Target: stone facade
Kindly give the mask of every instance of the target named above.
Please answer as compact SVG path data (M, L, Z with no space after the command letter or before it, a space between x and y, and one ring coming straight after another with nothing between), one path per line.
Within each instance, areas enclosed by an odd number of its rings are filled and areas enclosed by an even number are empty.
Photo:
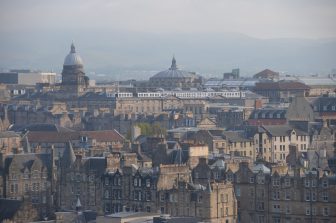
M247 165L242 164L239 169L235 174L234 182L236 195L238 203L238 222L251 222L266 223L270 222L274 223L279 222L334 222L336 218L335 201L336 196L335 191L335 181L333 177L329 177L316 171L300 172L299 168L281 175L277 172L271 173L260 170L252 171Z

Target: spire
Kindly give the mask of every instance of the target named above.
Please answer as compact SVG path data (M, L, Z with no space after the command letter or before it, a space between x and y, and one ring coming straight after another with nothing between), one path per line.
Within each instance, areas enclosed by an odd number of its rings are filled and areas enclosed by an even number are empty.
M24 148L26 153L31 153L31 148L29 142L27 134L25 137L24 144Z
M71 49L70 53L76 53L74 44L73 41L71 45Z
M66 145L65 149L63 153L62 160L63 165L66 165L63 167L69 167L74 163L76 158L75 155L72 145L71 141L69 141Z
M176 60L174 56L173 55L172 61L171 70L176 70L177 69Z
M76 207L76 211L79 212L80 211L82 206L80 200L78 196L77 198Z
M208 193L211 193L212 191L210 181L209 179L208 182L206 189Z

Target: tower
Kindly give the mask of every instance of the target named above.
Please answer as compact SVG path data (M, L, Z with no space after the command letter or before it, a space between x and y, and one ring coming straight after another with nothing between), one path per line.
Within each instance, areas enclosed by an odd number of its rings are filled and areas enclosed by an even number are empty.
M85 74L83 66L83 62L80 56L76 52L74 44L72 43L70 52L65 58L63 66L62 75L62 79L61 90L65 92L67 95L72 96L80 96L83 92L84 94L86 87L87 89L89 79L88 78Z

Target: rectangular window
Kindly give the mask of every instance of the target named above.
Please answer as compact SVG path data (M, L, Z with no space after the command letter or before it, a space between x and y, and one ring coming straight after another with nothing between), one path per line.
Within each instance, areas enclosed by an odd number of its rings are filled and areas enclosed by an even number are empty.
M328 191L327 193L326 191L322 193L322 197L324 202L328 202Z
M160 194L160 199L161 201L165 201L165 194Z
M290 200L290 191L286 190L285 193L285 200Z
M323 216L329 216L329 208L328 207L324 207L323 210Z
M316 192L314 190L311 194L312 198L312 201L316 201Z
M305 180L305 187L309 187L310 186L310 182L309 179L305 178L304 182Z
M323 188L327 188L328 186L328 181L327 180L323 180L322 184Z
M236 187L236 196L239 197L240 197L241 193L240 192L240 188L238 187Z
M291 212L290 206L286 206L286 214L290 214Z
M254 183L254 177L250 177L250 183Z
M310 207L306 207L306 215L310 215L311 211L310 213Z
M290 185L290 179L289 178L285 178L285 186L289 187Z
M310 201L310 191L305 191L305 199L306 201Z

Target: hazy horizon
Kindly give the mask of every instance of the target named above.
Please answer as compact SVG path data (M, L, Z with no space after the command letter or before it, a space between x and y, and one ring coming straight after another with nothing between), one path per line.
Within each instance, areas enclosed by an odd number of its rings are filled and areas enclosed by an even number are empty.
M210 76L218 76L237 67L241 68L243 75L251 75L265 68L292 74L328 74L336 65L336 23L336 2L331 0L316 1L312 0L277 0L273 1L261 0L250 1L242 0L174 0L168 1L146 0L80 0L68 1L62 0L53 2L38 0L27 1L3 0L0 4L0 69L24 68L61 71L64 58L69 51L70 44L73 40L78 52L84 60L85 70L88 74L93 72L107 74L116 79L126 79L123 77L146 79L155 72L167 69L170 65L171 58L174 54L181 68Z

